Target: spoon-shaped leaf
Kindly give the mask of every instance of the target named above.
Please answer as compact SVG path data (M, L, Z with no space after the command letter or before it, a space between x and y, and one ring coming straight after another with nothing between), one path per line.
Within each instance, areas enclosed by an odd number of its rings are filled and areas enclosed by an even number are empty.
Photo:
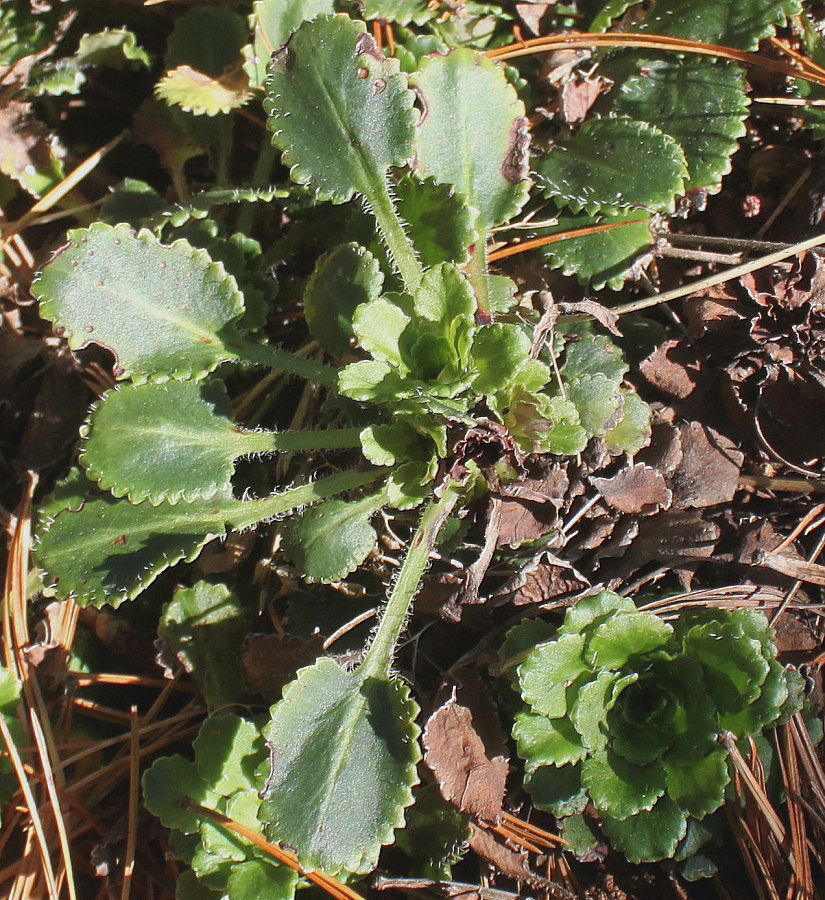
M271 751L272 767L262 795L264 799L259 815L271 839L282 841L296 848L303 867L323 869L331 874L368 872L373 868L382 845L391 842L394 829L404 824L404 810L412 801L412 786L417 782L416 765L420 757L415 720L418 710L405 684L382 677L363 677L360 672L347 672L331 659L321 658L314 666L302 670L276 706L264 733Z
M313 184L319 197L343 204L357 192L369 198L384 190L384 177L389 167L403 165L413 153L414 97L396 59L385 58L363 24L343 15L321 18L300 27L282 53L271 63L265 103L274 143L284 151L284 160L292 167L291 176L298 184Z
M408 290L413 291L423 273L389 194L385 177L390 167L404 165L413 154L415 112L414 97L396 59L385 58L362 22L354 21L344 14L304 23L270 63L265 107L274 144L284 151L283 159L291 168L291 177L299 184L313 185L318 198L344 204L357 193L364 197L377 222L379 230Z
M130 375L137 381L165 381L171 378L201 377L223 362L239 358L269 365L329 384L334 381L334 371L276 348L246 342L231 325L244 311L244 302L234 278L205 252L182 240L164 246L148 230L134 234L128 226L97 223L88 228L69 232L69 244L44 269L32 288L41 305L41 311L67 338L71 349L79 349L93 342L109 348L117 357L120 375Z
M73 597L82 605L117 605L136 596L167 568L184 559L192 560L207 542L226 533L227 528L241 529L251 527L263 519L287 514L302 506L373 481L381 470L366 472L344 472L259 500L240 502L229 493L207 499L154 506L102 497L87 500L79 510L64 510L45 526L39 535L35 552L37 563L44 571L46 583L52 584L61 598Z
M203 383L174 381L163 384L127 385L107 393L93 411L85 430L88 436L81 453L81 460L89 476L117 497L126 496L135 504L147 499L153 504L201 499L228 493L236 457L280 451L358 447L360 432L358 428L335 430L276 433L246 431L232 422L230 402L222 382L214 381Z
M350 673L328 658L319 659L314 666L301 670L296 681L285 690L282 701L272 708L272 717L264 732L270 751L271 766L259 815L270 838L293 846L305 868L321 867L331 873L365 873L375 866L381 846L390 842L394 831L404 823L404 809L412 803L412 788L417 781L416 764L420 757L415 720L418 710L404 683L390 675L393 653L441 527L466 488L450 480L424 511L363 664Z
M500 67L482 55L469 50L456 50L446 56L433 55L423 58L420 71L411 79L422 93L425 112L416 136L416 152L423 169L439 181L454 185L465 199L479 211L478 229L483 233L514 216L527 200L528 188L526 167L529 139L524 118L525 108Z

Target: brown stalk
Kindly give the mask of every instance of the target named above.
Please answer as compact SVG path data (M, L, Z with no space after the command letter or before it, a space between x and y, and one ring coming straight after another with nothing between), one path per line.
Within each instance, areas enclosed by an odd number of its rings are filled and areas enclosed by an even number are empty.
M33 792L26 773L18 750L4 717L0 715L0 732L5 743L22 792L35 837L39 847L42 865L39 870L45 878L50 900L58 900L58 890L53 866L49 853L49 845ZM27 853L25 860L30 861L32 856ZM27 880L30 875L26 871Z
M546 245L577 237L581 237L630 225L644 223L645 219L640 219L611 223L607 223L574 229L559 233L529 240L509 245L492 252L488 256L488 262L492 262Z
M120 900L129 900L134 868L137 839L137 826L139 795L140 743L139 717L137 707L133 704L130 709L131 717L130 742L130 768L127 833L126 847L124 857L124 872Z
M798 900L814 900L814 885L808 845L807 827L803 809L798 800L801 790L798 761L789 723L784 723L775 733L777 752L786 791L786 803L793 858L793 874Z
M825 72L806 58L792 52L781 43L777 46L792 57L795 64L766 58L756 54L723 46L679 38L651 34L629 33L572 33L534 38L487 51L487 56L495 60L505 60L563 48L581 48L599 47L616 48L631 47L670 51L720 58L767 69L792 77L799 77L817 84L825 85Z

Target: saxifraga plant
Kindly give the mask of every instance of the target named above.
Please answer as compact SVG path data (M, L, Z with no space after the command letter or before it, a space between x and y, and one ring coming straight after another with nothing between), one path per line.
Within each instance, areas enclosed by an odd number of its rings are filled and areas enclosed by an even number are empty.
M289 196L294 189L217 190L147 222L138 232L126 224L99 224L69 234L69 245L45 269L34 287L44 313L75 349L95 341L115 352L119 386L100 399L83 434L82 475L74 476L43 511L36 554L46 581L82 604L117 604L135 597L164 570L180 560L192 560L210 539L291 515L284 543L307 579L331 583L349 575L366 558L377 540L370 520L380 509L425 509L365 659L353 672L322 658L288 687L263 731L273 757L260 810L248 791L263 786L263 768L219 790L207 759L197 752L197 778L180 778L207 800L245 792L239 820L260 821L270 838L296 848L303 865L345 875L369 872L403 820L417 778L417 708L406 685L391 673L394 649L443 523L484 486L484 468L492 465L501 480L518 478L520 461L529 454L576 454L598 436L613 454L633 453L646 443L650 420L648 407L624 383L627 365L612 342L587 325L560 324L551 347L531 348L533 322L516 310L515 284L487 270L487 243L492 230L513 221L529 200L526 112L503 70L479 53L438 43L422 53L404 52L404 72L396 59L386 59L361 22L327 14L301 26L272 59L265 88L268 125L294 179L316 202L346 203L355 197L375 220L381 242L341 244L320 258L304 292L311 333L334 360L355 352L359 359L337 369L261 343L253 336L262 314L222 263L184 239L160 239L214 204ZM638 217L673 211L675 199L704 174L696 168L707 147L667 132L676 117L638 86L563 150L541 147L535 178L544 198L575 217ZM286 374L306 378L358 404L358 425L270 434L233 423L221 367L267 365ZM233 483L236 458L318 450L349 467L261 499L240 499ZM593 237L550 251L552 263L596 283L620 284L649 236L648 226L628 225L632 246L612 243L606 258ZM644 142L646 158L664 160L652 177L628 170L628 184L617 192L603 179L602 194L592 193L590 176L569 180L564 160L587 156L589 146L623 151ZM744 115L744 93L738 71L724 63L716 72L729 88L714 150L710 190L727 166ZM227 851L219 867L188 819L184 856L200 877L224 889L240 850ZM790 2L772 3L741 41L751 44L784 20ZM256 3L254 47L261 43L262 22L287 22L270 2ZM322 11L323 3L290 4L289 29ZM659 67L661 95L673 99L669 77L681 82L682 68ZM238 725L218 754L233 758ZM262 88L256 57L247 60L256 90ZM616 158L600 158L604 172L615 171ZM159 809L147 777L147 805ZM295 880L285 879L280 888L289 896ZM588 182L585 203L577 179ZM559 215L559 228L576 226Z
M701 820L722 806L730 776L726 749L719 739L730 733L737 739L758 734L798 708L800 693L799 676L778 664L771 630L763 614L755 611L709 608L682 613L672 624L607 590L578 601L549 640L537 633L538 624L529 622L510 631L502 651L503 662L525 707L515 715L513 733L528 776L527 785L537 806L564 818L580 814L591 801L596 808L604 835L634 863L674 857L691 820Z

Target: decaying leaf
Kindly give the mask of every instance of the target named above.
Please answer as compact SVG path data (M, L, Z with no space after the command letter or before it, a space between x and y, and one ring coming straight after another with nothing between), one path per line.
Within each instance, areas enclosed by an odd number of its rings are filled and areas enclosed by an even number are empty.
M744 455L729 438L698 422L689 422L678 426L683 456L681 463L667 482L673 493L673 505L677 508L702 508L730 502L736 491Z
M650 515L660 509L669 507L673 496L662 474L649 466L642 464L637 464L609 478L590 477L590 482L600 493L609 506L620 512L638 515Z
M239 64L228 69L217 78L213 78L186 65L181 65L171 70L158 82L155 91L157 97L186 111L200 115L215 116L244 106L252 97L247 76Z
M444 798L475 819L496 822L501 814L509 761L503 756L488 757L484 742L475 728L471 711L452 697L431 715L424 730L425 761L436 777Z

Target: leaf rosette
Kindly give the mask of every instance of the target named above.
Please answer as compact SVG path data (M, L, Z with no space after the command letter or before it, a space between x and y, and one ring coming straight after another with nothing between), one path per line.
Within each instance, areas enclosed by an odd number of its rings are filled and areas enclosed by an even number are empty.
M634 863L673 857L691 819L701 819L722 805L729 774L725 748L718 742L719 735L730 731L738 738L757 733L777 720L789 698L788 675L777 660L770 629L763 615L751 610L708 609L690 612L671 624L609 591L601 591L571 608L554 637L522 653L516 670L517 688L527 706L515 716L514 734L536 804L562 817L581 812L589 800L598 809L605 835ZM504 652L524 645L511 631Z

